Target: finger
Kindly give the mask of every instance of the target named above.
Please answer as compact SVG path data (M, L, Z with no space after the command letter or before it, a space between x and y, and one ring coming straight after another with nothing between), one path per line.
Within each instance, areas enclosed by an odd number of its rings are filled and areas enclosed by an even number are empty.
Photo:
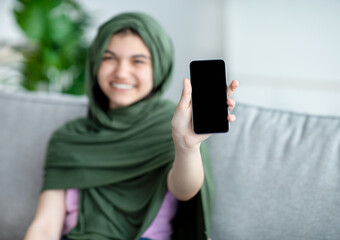
M191 103L191 93L192 89L191 84L189 79L185 78L183 81L183 88L181 98L178 105L181 109L181 107L185 108L190 107Z
M230 123L231 121L231 123L235 121L236 119L235 115L231 114L229 114L227 118Z
M236 104L235 100L233 99L228 98L227 101L227 103L229 111L233 110Z
M227 89L228 97L232 96L232 95L239 85L239 82L237 80L233 80L229 85Z

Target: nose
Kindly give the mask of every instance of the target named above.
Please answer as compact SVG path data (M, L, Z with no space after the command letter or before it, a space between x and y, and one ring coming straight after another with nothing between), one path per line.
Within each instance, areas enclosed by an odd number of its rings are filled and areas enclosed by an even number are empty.
M116 78L120 79L124 79L128 77L129 75L130 69L129 64L125 61L118 61L120 62L116 65L115 74Z

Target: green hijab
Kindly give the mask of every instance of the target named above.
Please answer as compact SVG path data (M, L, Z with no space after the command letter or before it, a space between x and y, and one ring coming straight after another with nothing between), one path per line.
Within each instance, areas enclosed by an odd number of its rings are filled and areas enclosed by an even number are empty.
M177 105L160 97L170 82L173 66L173 49L171 40L159 23L149 16L141 13L125 13L114 17L100 27L97 35L89 50L86 77L86 90L89 100L88 117L68 122L54 133L49 143L46 160L44 179L42 190L79 188L79 204L78 225L68 234L67 239L125 240L130 239L139 239L152 222L160 208L167 190L167 175L172 166L174 158L174 148L171 131L171 120ZM149 96L127 107L116 109L107 109L108 100L101 91L97 82L97 71L107 45L113 34L122 29L128 28L137 31L152 55L153 89ZM201 149L205 170L205 181L199 194L190 201L179 204L178 212L173 224L174 228L174 234L173 239L206 239L210 234L210 228L212 185L210 163L203 143Z

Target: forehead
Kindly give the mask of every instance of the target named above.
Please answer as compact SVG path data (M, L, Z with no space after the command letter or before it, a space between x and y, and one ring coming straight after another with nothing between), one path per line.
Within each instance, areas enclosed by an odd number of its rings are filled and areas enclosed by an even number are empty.
M117 33L119 34L114 34L111 38L108 44L106 49L111 51L118 55L124 56L128 56L142 54L147 56L150 57L151 55L149 50L143 41L140 36L137 35L132 33L125 34L121 34Z

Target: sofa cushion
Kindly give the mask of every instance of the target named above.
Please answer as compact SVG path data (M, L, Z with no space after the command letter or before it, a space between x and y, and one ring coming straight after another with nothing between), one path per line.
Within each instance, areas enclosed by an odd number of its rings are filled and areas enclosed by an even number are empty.
M0 190L1 194L0 199L0 239L7 240L22 239L28 226L32 220L34 215L41 186L45 153L49 137L55 129L62 125L67 120L73 119L79 116L84 116L86 113L87 100L83 97L78 97L53 94L21 93L8 93L0 92Z
M213 219L212 239L216 240L229 239L235 240L248 239L256 240L277 239L303 239L307 240L332 239L339 239L340 233L340 117L333 117L315 116L260 108L246 105L238 104L235 110L237 121L231 125L230 133L211 136L209 141L216 184L216 198Z

